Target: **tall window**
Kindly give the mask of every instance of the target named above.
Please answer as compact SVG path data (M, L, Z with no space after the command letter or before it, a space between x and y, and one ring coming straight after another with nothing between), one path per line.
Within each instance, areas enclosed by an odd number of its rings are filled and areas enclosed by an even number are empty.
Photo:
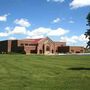
M28 46L28 44L25 44L25 46Z
M39 50L39 53L42 54L42 50Z
M46 51L50 51L50 47L48 45L46 48Z
M24 46L23 42L22 44L21 42L21 46Z
M74 50L71 50L72 53L74 53Z
M52 53L54 53L54 50L52 50Z

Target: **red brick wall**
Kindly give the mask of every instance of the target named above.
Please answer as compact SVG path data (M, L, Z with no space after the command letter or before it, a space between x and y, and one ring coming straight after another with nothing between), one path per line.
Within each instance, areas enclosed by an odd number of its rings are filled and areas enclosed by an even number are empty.
M11 46L12 48L11 44L12 46L12 41L10 40L8 40L8 48L7 52L10 53L11 51Z
M76 46L70 46L69 52L74 53L84 53L85 52L84 47Z
M56 53L60 53L60 49L62 46L66 46L66 42L55 42L55 51Z
M60 53L84 53L85 52L84 47L76 46L62 46L64 47L60 47Z
M45 39L39 42L37 50L38 52L38 54L47 54L52 53L52 49L54 54L55 50L54 52L55 49L55 46L53 41L48 38ZM45 49L48 47L49 47L49 50Z

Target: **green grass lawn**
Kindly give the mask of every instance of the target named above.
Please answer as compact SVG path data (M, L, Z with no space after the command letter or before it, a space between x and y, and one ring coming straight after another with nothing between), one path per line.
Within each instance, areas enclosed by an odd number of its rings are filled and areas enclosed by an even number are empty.
M28 55L0 55L0 90L90 90L90 56L52 56Z

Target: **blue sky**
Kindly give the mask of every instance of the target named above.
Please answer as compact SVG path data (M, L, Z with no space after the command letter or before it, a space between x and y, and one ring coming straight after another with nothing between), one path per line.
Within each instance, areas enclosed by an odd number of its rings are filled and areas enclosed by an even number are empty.
M61 41L66 41L68 45L81 45L85 46L87 41L87 38L86 40L84 35L83 35L87 28L86 25L86 17L88 13L89 11L90 13L90 0L0 0L0 40L13 39L33 38L42 38L47 36L51 38L52 40Z

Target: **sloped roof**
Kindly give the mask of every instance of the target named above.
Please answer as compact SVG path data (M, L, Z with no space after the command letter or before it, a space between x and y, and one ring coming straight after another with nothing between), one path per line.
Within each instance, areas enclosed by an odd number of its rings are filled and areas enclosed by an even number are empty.
M40 38L38 39L29 39L29 40L32 44L36 44L41 40L44 38Z
M23 41L28 41L32 44L38 44L40 40L46 39L44 38L39 38L37 39L23 39Z
M38 44L43 41L47 40L47 39L54 43L50 38L46 37L44 38L32 39L23 39L18 41L20 41L27 42L25 43L29 42L31 44Z

